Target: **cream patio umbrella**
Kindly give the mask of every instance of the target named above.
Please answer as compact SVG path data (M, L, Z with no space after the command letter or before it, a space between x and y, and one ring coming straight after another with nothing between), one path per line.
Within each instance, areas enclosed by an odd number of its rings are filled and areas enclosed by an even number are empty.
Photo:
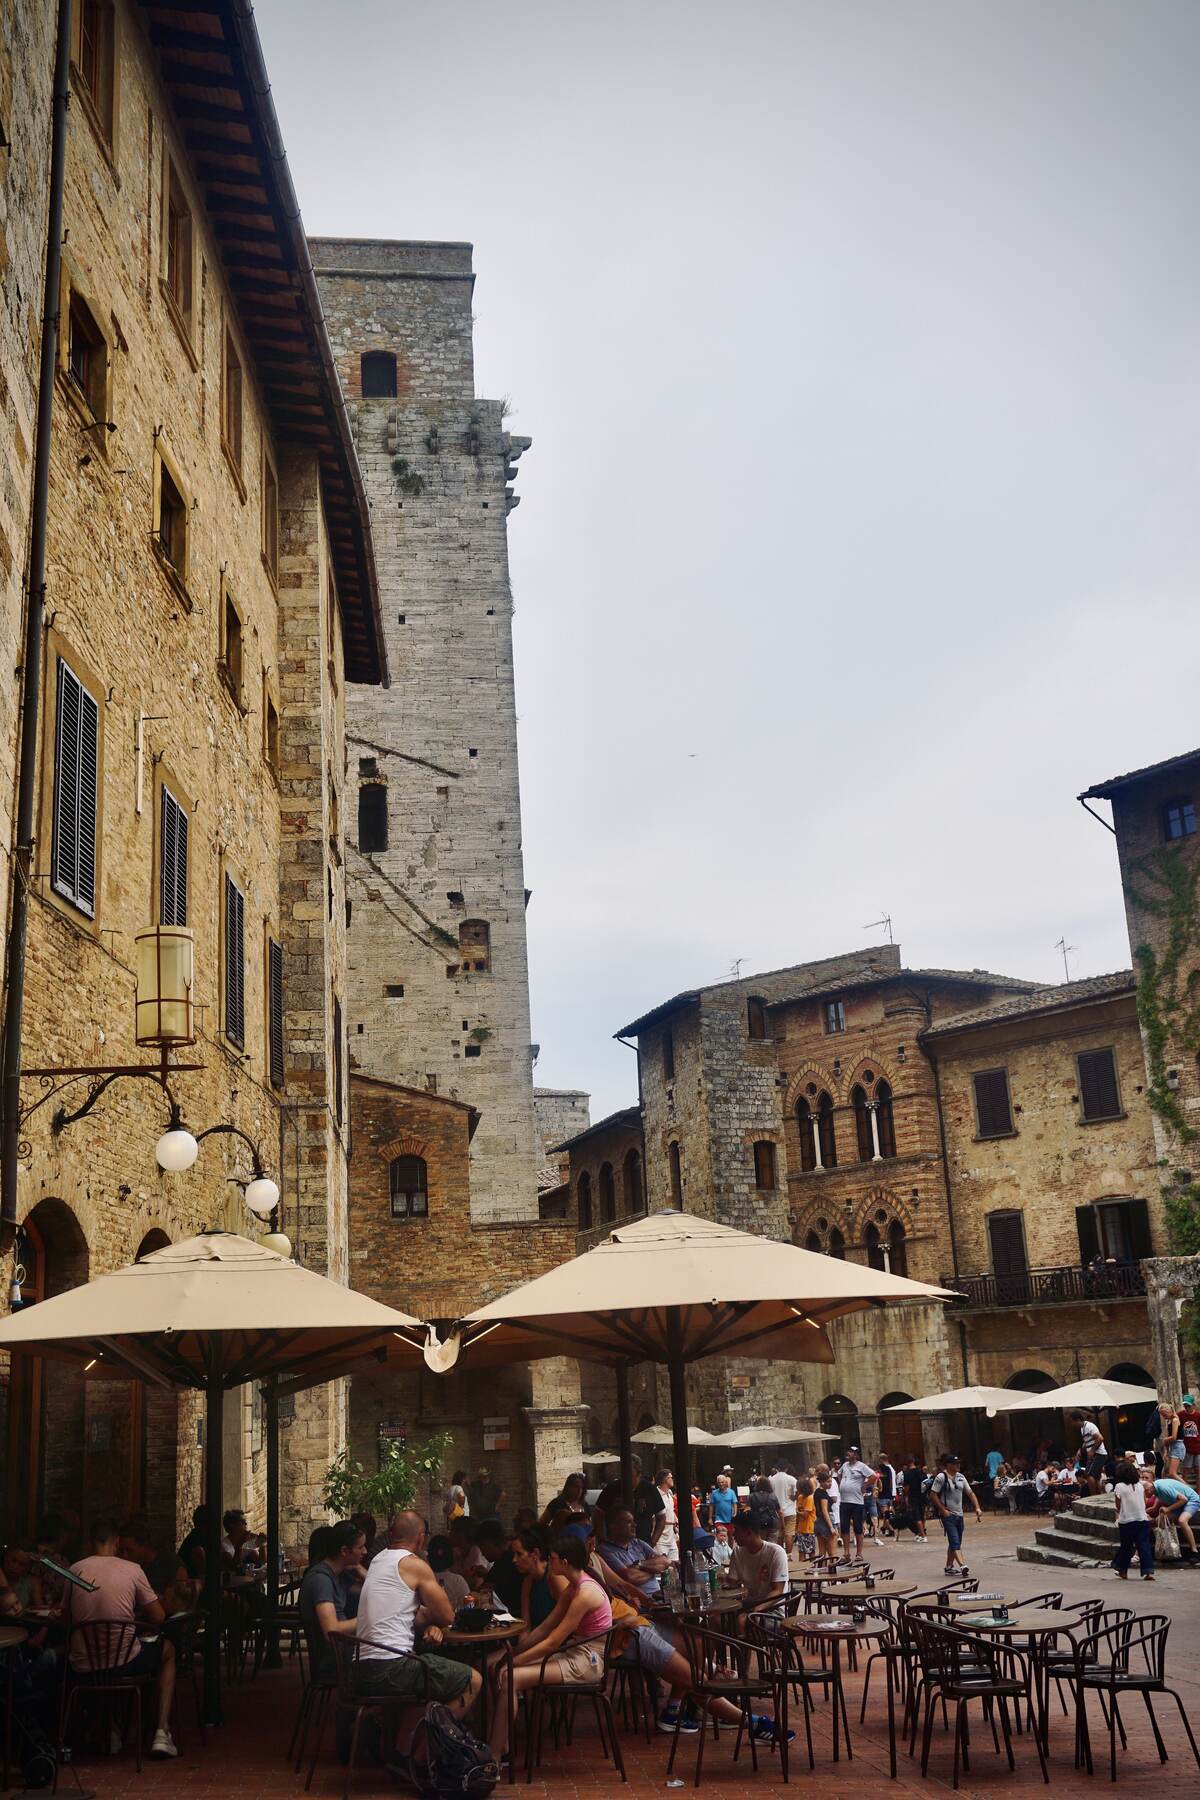
M631 1443L650 1445L674 1445L674 1430L657 1424L631 1435ZM723 1440L714 1437L700 1427L689 1424L687 1428L688 1442L692 1446L720 1444Z
M1120 1409L1132 1406L1157 1404L1158 1396L1156 1389L1103 1378L1085 1378L1069 1384L1040 1393L1020 1392L1018 1398L1009 1401L1005 1410L1012 1413L1046 1410L1075 1410L1097 1412L1108 1409L1111 1415L1108 1441L1114 1450L1120 1447Z
M982 1410L990 1414L1011 1409L1016 1390L986 1386L971 1386L946 1391L915 1399L882 1409L886 1412L944 1413L954 1411Z
M733 1354L832 1364L835 1356L825 1328L829 1321L873 1306L954 1298L946 1290L732 1229L705 1218L669 1210L619 1226L598 1246L466 1316L454 1333L465 1350L477 1343L494 1354L522 1354L532 1360L561 1354L621 1367L644 1360L666 1364L670 1380L676 1484L682 1494L691 1490L685 1378L686 1364L709 1356ZM681 1549L691 1554L691 1511L680 1507Z
M716 1446L738 1449L745 1448L771 1447L790 1444L837 1441L839 1434L819 1431L808 1431L752 1425L740 1428L728 1434L715 1436L710 1441Z
M349 1352L360 1358L382 1348L420 1360L424 1330L416 1319L305 1269L262 1245L232 1233L215 1231L159 1249L133 1264L0 1320L0 1348L81 1362L93 1377L131 1376L165 1387L188 1387L206 1393L205 1445L207 1522L205 1604L210 1619L205 1636L205 1711L215 1723L219 1718L223 1393L252 1379L287 1375L290 1391L330 1379L328 1363Z

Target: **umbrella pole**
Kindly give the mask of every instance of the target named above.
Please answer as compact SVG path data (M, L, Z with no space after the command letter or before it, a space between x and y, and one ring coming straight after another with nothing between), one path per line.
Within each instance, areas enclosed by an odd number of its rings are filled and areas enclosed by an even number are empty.
M204 1607L206 1620L203 1642L204 1666L204 1715L206 1724L219 1725L222 1721L221 1686L221 1623L222 1578L221 1551L223 1495L223 1411L224 1393L220 1376L211 1376L206 1384L205 1461L205 1503L206 1507Z
M280 1551L279 1420L277 1378L272 1376L263 1385L264 1416L266 1450L267 1560L266 1601L267 1617L264 1667L281 1668L278 1619Z
M674 1468L681 1574L685 1581L691 1574L693 1547L693 1519L691 1501L691 1463L687 1416L686 1375L683 1351L681 1314L679 1307L668 1307L666 1314L666 1337L674 1446Z
M633 1482L629 1385L629 1365L621 1362L615 1369L618 1431L618 1447L620 1462L621 1483L625 1505L633 1507Z

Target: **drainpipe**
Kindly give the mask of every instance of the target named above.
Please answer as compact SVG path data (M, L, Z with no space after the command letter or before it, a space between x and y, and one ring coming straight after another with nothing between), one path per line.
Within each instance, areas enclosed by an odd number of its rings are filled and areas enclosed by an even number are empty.
M29 891L32 878L43 627L45 608L47 536L54 384L59 349L60 297L72 0L58 0L49 188L39 380L37 398L23 667L23 683L14 846L11 862L11 900L3 1032L2 1121L0 1128L0 1254L12 1248L16 1233L21 1061Z
M950 1243L953 1277L958 1278L960 1271L954 1217L954 1204L947 1139L943 1110L939 1068L935 1052L930 1052L927 1045L921 1045L929 1060L933 1075L936 1108ZM959 1338L964 1387L971 1385L968 1362L966 1322L958 1318L955 1322Z

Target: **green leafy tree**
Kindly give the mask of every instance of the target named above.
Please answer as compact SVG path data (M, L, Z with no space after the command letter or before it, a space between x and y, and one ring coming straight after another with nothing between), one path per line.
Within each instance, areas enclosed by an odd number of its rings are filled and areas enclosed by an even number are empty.
M360 1512L367 1512L383 1523L395 1512L412 1508L420 1496L428 1511L432 1488L441 1484L444 1460L453 1440L449 1432L436 1432L416 1444L380 1440L378 1471L370 1472L346 1450L329 1465L323 1482L322 1497L327 1510L339 1519Z

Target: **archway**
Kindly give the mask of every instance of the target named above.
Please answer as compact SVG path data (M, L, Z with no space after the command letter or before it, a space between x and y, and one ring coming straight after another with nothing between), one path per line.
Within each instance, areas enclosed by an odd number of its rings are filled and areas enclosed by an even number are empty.
M1038 1445L1049 1444L1054 1453L1061 1455L1065 1447L1061 1442L1062 1416L1058 1410L1051 1408L1006 1414L1013 1450L1035 1463ZM1048 1392L1059 1384L1043 1370L1027 1369L1012 1374L1004 1383L1005 1387L1025 1393L1035 1394Z
M836 1434L838 1442L827 1446L827 1453L836 1452L844 1456L851 1446L859 1444L861 1440L858 1410L854 1402L844 1395L834 1394L823 1399L819 1404L823 1430Z
M32 1536L40 1513L53 1509L82 1521L85 1505L85 1396L82 1372L66 1362L49 1364L41 1355L14 1353L11 1364L8 1399L5 1500L9 1536ZM60 1199L48 1196L30 1211L18 1232L14 1263L25 1270L21 1285L23 1306L28 1307L87 1282L90 1269L87 1242L72 1210Z
M1122 1448L1142 1452L1149 1448L1146 1438L1149 1418L1157 1413L1154 1401L1116 1408L1116 1422L1118 1430L1118 1445L1108 1445L1111 1450ZM1157 1387L1153 1377L1143 1366L1127 1363L1119 1363L1106 1370L1104 1379L1151 1389Z
M898 1469L906 1456L911 1455L919 1459L923 1456L923 1431L921 1415L916 1413L891 1412L887 1410L909 1401L915 1397L901 1390L885 1394L877 1404L880 1445Z
M130 1411L129 1456L126 1466L115 1471L114 1500L121 1512L144 1514L153 1540L169 1542L174 1535L176 1522L176 1487L180 1396L178 1391L134 1380L128 1389ZM138 1245L135 1258L137 1262L172 1243L166 1231L155 1227L146 1232Z

